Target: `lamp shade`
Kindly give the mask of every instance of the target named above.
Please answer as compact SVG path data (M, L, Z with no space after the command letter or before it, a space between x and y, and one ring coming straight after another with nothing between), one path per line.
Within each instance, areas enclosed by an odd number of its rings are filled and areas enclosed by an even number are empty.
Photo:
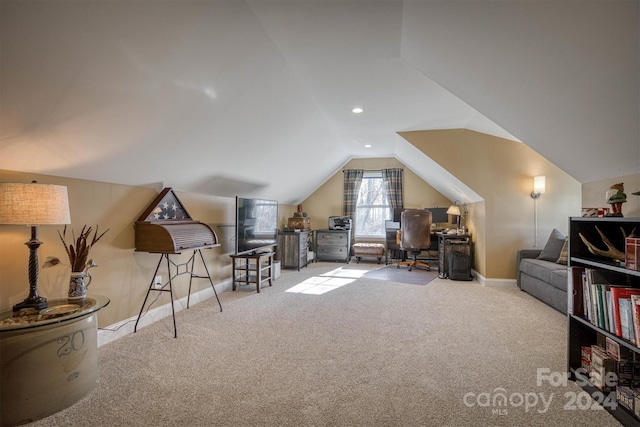
M44 225L70 224L70 214L68 201L67 186L32 183L0 183L0 224L31 225L31 226Z
M533 192L538 193L545 193L545 186L546 188L545 181L545 176L535 176L534 179L534 185Z
M457 215L459 216L461 214L459 206L455 205L453 205L449 207L447 211L447 214L452 215Z

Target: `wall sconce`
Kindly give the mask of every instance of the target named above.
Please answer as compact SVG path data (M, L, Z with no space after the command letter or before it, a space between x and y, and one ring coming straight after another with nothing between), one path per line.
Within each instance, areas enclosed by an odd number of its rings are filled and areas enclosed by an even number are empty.
M535 176L533 179L533 190L530 195L534 200L534 249L538 248L537 247L537 199L545 192L546 182L545 176Z
M545 193L545 176L535 176L533 180L533 190L531 194L531 197L535 199L539 198L541 194Z
M33 308L40 310L47 307L47 299L39 295L37 287L39 266L37 251L42 242L37 239L37 225L49 225L70 224L70 215L68 201L67 188L63 186L34 183L0 183L0 224L13 225L26 225L31 227L31 239L26 244L30 251L28 268L29 286L29 296L22 302L14 305L13 310L18 311L24 308Z

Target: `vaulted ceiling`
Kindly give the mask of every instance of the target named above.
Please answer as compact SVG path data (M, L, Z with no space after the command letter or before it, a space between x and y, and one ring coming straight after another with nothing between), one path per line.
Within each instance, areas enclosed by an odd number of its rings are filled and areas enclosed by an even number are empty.
M446 1L206 1L23 1L1 0L0 35L0 168L132 185L161 185L184 191L225 196L241 195L267 197L294 204L300 202L351 158L396 156L453 200L454 178L396 134L400 131L463 128L524 142L581 182L640 172L639 33L640 16L638 1ZM350 112L355 105L365 108L361 115Z

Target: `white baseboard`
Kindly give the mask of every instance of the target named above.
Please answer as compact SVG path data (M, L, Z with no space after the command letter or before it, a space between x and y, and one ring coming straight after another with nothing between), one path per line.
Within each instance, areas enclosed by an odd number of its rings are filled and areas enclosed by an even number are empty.
M134 332L134 327L138 316L136 315L104 328L99 328L98 333L98 347L109 343ZM140 318L137 329L140 329L164 318L172 315L171 302L149 310ZM204 289L190 295L189 302L190 306L204 301L215 296L214 291L210 286ZM218 295L223 292L231 289L231 279L227 279L215 285L215 290ZM176 313L186 308L187 302L187 295L174 301L174 305Z
M473 270L473 274L478 283L485 287L502 288L513 288L517 287L516 279L504 279L490 278L486 278L477 272L478 271Z

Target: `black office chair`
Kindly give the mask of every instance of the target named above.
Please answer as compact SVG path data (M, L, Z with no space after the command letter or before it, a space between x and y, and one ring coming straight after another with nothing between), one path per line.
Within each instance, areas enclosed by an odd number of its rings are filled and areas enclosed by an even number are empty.
M417 260L418 255L424 250L429 250L431 243L431 233L432 215L430 211L417 209L408 209L401 212L401 228L399 232L399 242L401 250L406 251L412 255L412 260L402 261L397 266L398 269L401 265L407 265L410 272L413 267L421 267L429 271L430 267L427 263Z

